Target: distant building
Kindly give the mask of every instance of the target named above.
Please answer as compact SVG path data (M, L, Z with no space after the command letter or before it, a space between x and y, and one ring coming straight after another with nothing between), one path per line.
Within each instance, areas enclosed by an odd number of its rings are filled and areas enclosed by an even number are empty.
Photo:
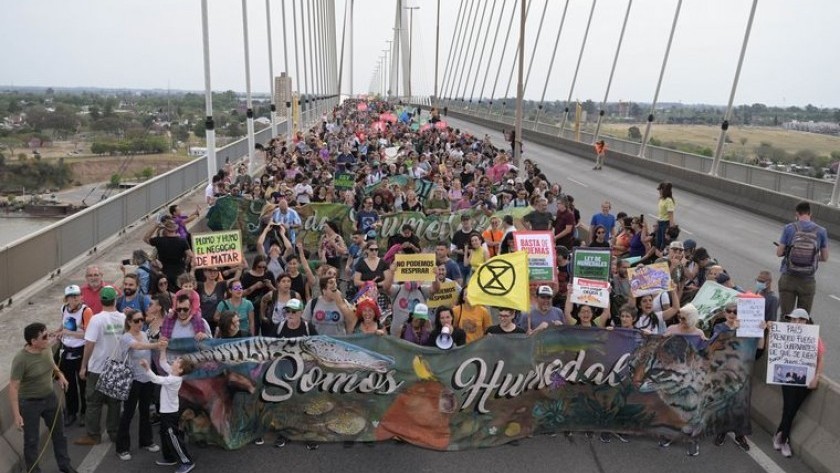
M840 124L829 122L815 122L811 121L805 122L800 122L795 120L793 121L782 123L782 127L788 130L801 131L814 133L836 135L840 134Z

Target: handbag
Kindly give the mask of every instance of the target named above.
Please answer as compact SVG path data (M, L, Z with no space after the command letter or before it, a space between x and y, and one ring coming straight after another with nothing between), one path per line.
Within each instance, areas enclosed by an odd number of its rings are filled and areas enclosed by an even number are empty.
M106 363L106 365L96 384L95 389L109 397L119 400L124 401L128 399L134 378L133 373L128 364L129 351L127 349L125 356L122 360L116 359L113 356L116 352L117 345L112 356Z

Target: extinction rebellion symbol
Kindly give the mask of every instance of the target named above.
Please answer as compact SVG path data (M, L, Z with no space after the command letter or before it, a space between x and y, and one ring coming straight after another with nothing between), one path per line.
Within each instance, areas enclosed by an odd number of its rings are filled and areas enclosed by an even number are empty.
M477 276L479 287L486 293L493 296L503 296L508 294L514 287L516 280L516 275L512 263L502 260L488 262L479 269Z

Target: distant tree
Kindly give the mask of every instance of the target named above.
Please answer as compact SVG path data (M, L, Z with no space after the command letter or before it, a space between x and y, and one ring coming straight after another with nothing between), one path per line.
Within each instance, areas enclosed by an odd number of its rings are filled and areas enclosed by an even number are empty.
M155 173L153 168L151 167L146 167L141 171L142 177L146 180L147 180L154 176Z
M643 113L644 113L641 107L638 103L632 102L630 105L629 109L629 113L631 117L636 118L641 118Z
M834 121L840 123L840 109L835 109L834 113L833 114ZM11 103L10 106L11 108Z
M636 141L640 141L642 138L642 134L640 130L637 126L632 126L628 128L628 137L632 140Z
M119 174L113 174L110 179L108 186L108 187L113 188L117 188L120 186L121 180L121 175Z
M20 113L23 109L19 103L19 101L13 98L13 99L9 101L7 108L7 111L11 114L16 114Z

